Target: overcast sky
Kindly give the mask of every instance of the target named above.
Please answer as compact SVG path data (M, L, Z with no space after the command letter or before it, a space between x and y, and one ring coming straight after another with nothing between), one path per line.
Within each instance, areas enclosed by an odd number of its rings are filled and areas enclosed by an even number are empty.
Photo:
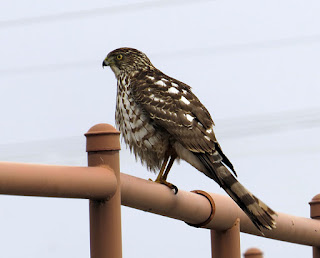
M103 122L114 124L116 81L111 70L101 68L102 59L113 49L125 46L136 48L146 53L154 65L165 73L188 84L210 112L216 124L216 134L224 151L236 168L240 181L274 210L299 216L309 217L309 200L320 191L318 184L320 144L319 130L320 126L320 75L319 71L320 57L320 1L186 1L90 1L30 1L14 0L2 3L0 20L1 56L0 68L1 102L0 158L4 161L86 166L86 159L84 134L92 125ZM0 221L0 257L13 258L89 257L88 200L1 196ZM208 230L191 228L182 222L124 207L122 211L123 257L210 257L210 236ZM266 257L311 257L312 248L241 234L242 253L248 248L254 246L262 249ZM200 189L225 194L215 183L182 161L173 167L168 180L184 190ZM148 179L156 177L138 163L123 144L121 154L121 172Z

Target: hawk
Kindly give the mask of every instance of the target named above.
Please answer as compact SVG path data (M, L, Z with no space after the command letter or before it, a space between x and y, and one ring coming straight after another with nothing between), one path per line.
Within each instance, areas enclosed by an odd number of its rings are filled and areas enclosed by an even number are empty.
M117 80L116 125L129 148L151 171L160 171L155 181L166 185L177 192L177 187L166 181L169 172L175 160L183 159L219 184L249 217L259 230L263 228L270 229L275 228L275 222L273 217L276 213L250 192L236 180L236 173L232 164L223 152L215 136L213 129L214 123L207 109L192 92L190 86L163 73L154 66L146 55L138 50L131 48L121 48L111 51L104 60L102 66L110 66Z

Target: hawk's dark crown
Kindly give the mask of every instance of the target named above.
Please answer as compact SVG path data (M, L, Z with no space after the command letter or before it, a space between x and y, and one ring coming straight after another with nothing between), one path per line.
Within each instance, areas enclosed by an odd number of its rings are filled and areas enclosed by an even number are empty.
M147 69L153 69L154 67L147 56L145 54L138 50L133 48L119 48L110 52L105 59L103 65L107 65L114 66L121 71L128 73Z

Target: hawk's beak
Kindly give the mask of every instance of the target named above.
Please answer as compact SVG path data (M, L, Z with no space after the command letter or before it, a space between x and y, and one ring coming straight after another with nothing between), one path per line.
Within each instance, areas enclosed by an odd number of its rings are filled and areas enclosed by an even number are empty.
M109 63L108 58L105 58L103 62L102 63L102 68L104 68L104 66L109 66L110 65L110 61Z

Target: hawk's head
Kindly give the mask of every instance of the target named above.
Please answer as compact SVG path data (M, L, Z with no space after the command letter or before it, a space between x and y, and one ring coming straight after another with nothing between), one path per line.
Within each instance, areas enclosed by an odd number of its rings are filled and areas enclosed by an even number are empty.
M110 66L114 73L117 78L121 72L123 72L129 74L133 72L140 71L152 68L154 68L148 57L143 53L138 50L131 48L119 48L110 52L104 60L102 64L103 68L105 66Z

